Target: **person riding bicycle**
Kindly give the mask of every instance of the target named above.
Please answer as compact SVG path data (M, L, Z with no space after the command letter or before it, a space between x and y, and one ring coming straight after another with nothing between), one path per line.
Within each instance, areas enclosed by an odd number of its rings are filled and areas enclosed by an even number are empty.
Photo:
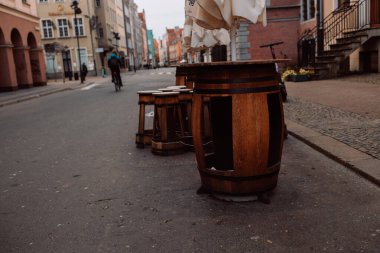
M116 81L113 79L116 77L118 80L120 84L120 86L123 86L122 81L120 74L120 68L121 62L120 58L117 54L117 51L114 49L108 59L108 67L110 68L112 77L112 82ZM115 73L115 76L114 75Z

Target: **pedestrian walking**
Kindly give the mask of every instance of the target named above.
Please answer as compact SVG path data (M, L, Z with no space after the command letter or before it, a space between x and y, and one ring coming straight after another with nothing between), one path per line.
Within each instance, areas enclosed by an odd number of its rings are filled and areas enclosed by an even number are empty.
M85 63L82 64L81 73L81 82L84 82L87 74L88 72L88 71L87 67Z

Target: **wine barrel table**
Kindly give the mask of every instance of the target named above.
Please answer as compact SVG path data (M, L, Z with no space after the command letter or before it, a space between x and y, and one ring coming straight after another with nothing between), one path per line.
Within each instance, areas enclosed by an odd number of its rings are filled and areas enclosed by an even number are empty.
M282 157L284 119L282 103L274 60L266 61L224 62L192 64L193 73L190 78L194 83L192 111L192 131L198 168L201 178L202 188L207 191L226 194L241 195L259 194L267 192L276 187ZM205 120L204 111L207 107L209 111L209 117L213 147L210 153L205 151L202 139ZM209 103L206 108L204 103Z
M196 72L197 68L198 67L194 67L193 69L194 64L190 64L186 63L184 64L178 65L176 68L176 85L179 86L185 86L189 89L193 89L193 80L189 77L193 76L194 72Z
M176 69L175 78L176 76L176 85L181 86L185 86L186 82L186 73L185 73L183 68L181 67L183 66L177 66Z
M160 92L156 93L153 93L154 99L154 109L153 132L152 143L151 145L153 154L166 156L167 155L178 154L184 152L184 148L180 141L180 137L177 133L177 122L183 125L179 104L179 92Z
M157 93L159 91L155 90L148 90L144 91L138 91L137 93L139 96L138 105L139 103L139 114L138 131L136 134L136 138L135 143L137 148L144 148L146 144L147 145L150 145L153 134L153 130L152 128L146 129L145 124L145 118L146 106L149 105L154 105L154 98L153 93Z

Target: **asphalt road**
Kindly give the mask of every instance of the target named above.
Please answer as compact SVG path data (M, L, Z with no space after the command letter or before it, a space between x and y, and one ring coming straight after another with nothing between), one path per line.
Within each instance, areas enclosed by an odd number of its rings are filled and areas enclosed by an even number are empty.
M174 85L173 69L138 71L123 77L125 88L117 94L110 83L99 84L87 90L66 91L8 106L0 109L0 252L55 252L225 252L377 252L380 244L380 189L295 139L291 137L285 141L282 165L277 188L273 191L269 205L258 202L235 203L218 200L207 194L201 195L195 194L200 185L194 153L163 157L153 155L149 149L137 149L134 144L138 116L137 91Z

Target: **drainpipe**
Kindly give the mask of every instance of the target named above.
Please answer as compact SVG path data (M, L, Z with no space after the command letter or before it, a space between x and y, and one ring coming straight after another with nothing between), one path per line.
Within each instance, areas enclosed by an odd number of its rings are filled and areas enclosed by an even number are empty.
M317 56L321 56L324 50L324 36L323 17L323 0L319 0L316 7L316 15L317 33Z

